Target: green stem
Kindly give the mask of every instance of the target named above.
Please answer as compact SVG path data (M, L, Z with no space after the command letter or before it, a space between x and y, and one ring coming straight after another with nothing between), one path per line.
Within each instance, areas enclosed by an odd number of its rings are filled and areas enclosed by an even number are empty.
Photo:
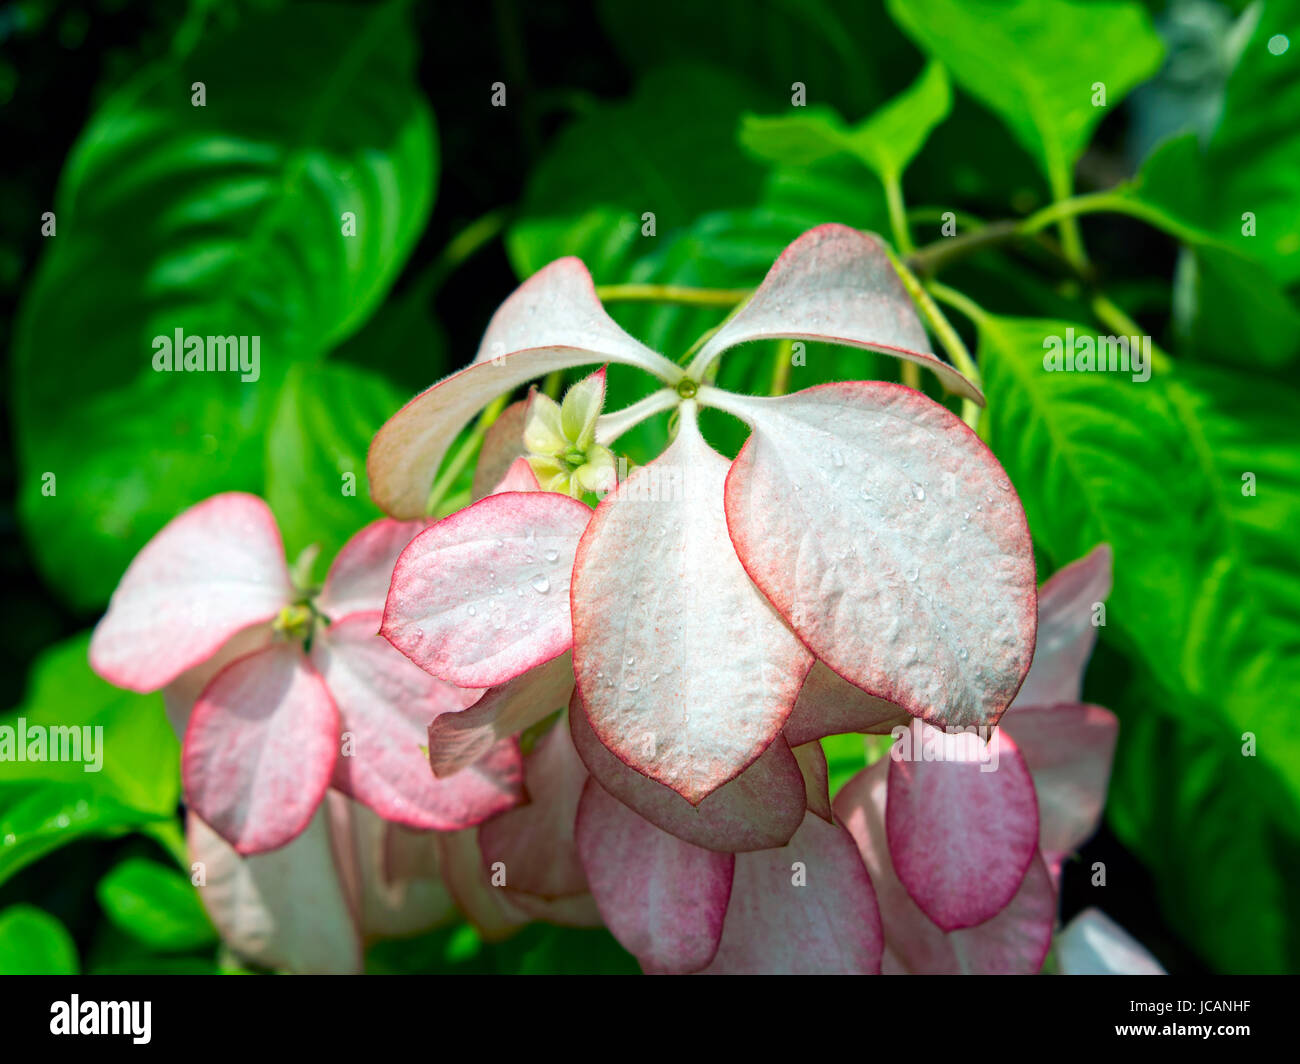
M497 397L483 410L474 426L457 451L446 465L432 488L426 508L426 513L433 515L459 475L477 455L486 433L507 405L509 394Z
M558 400L560 391L562 387L565 375L564 370L557 370L550 373L544 378L541 391L551 399Z
M1201 244L1206 242L1206 235L1183 224L1159 208L1149 205L1126 194L1133 186L1126 184L1107 190L1066 199L1041 209L1019 223L1019 232L1025 235L1032 235L1064 218L1088 213L1105 212L1124 214L1146 222L1168 233L1184 243Z
M900 253L905 256L912 254L915 249L908 226L907 215L902 192L901 181L896 173L886 173L882 178L889 218L894 241Z
M1103 293L1097 292L1091 296L1090 307L1094 315L1116 335L1127 336L1143 336L1143 330L1126 312ZM1173 365L1167 354L1153 344L1151 354L1153 370L1165 371Z
M934 298L940 299L957 309L977 326L988 316L975 303L961 293L937 282L931 282L928 290L922 289L918 302L953 364L978 388L982 388L982 378L978 367L958 333L935 303ZM972 400L963 398L961 419L973 430L977 430L981 411L980 406Z
M770 396L780 396L787 393L792 365L793 341L787 340L777 342L772 362L771 384L769 390Z
M748 298L752 289L710 289L676 285L636 284L596 285L597 296L603 302L666 302L686 305L732 307Z
M1078 270L1083 271L1088 268L1088 259L1074 214L1065 214L1058 219L1058 230L1067 260ZM1061 158L1053 157L1048 164L1048 178L1053 200L1058 203L1068 201L1073 198L1072 177L1068 164Z

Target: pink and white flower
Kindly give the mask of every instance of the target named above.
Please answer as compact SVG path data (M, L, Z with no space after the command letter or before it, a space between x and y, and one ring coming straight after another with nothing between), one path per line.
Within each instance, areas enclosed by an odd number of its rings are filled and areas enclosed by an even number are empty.
M281 847L309 828L330 786L392 821L414 828L452 830L469 827L515 804L521 799L522 762L514 740L493 744L453 781L433 778L422 749L429 721L472 705L484 692L459 688L416 668L377 634L394 560L427 522L379 520L362 529L339 552L319 593L294 586L272 514L262 499L232 492L203 501L172 520L136 555L91 638L91 666L109 682L136 691L164 690L172 722L182 734L182 776L187 806L240 854L263 853Z
M416 397L380 430L367 462L375 498L396 519L419 516L447 443L478 410L501 393L549 371L602 361L637 366L664 385L638 404L596 419L591 440L604 449L646 416L676 408L677 437L660 458L636 470L591 513L578 501L552 492L506 493L484 499L419 535L399 558L384 616L383 634L421 668L454 684L546 691L496 710L484 699L457 741L472 750L535 723L568 701L567 682L575 682L591 733L621 763L698 809L753 766L782 762L782 732L795 722L803 743L840 728L842 714L885 722L903 713L940 725L994 724L1011 702L1030 665L1036 620L1034 564L1023 511L997 460L959 418L915 390L883 382L843 382L773 399L735 395L707 383L709 370L726 350L749 341L784 336L874 349L927 366L953 391L979 401L978 389L932 353L901 282L876 238L831 224L805 233L785 251L750 300L706 341L684 370L627 335L603 310L586 269L575 258L556 261L525 282L494 315L474 363ZM701 405L732 413L754 430L739 457L730 463L706 444L696 421ZM463 762L440 751L458 715L450 714L429 733L434 770L446 776ZM855 692L840 701L815 696L839 685ZM799 790L790 784L782 807L803 808ZM779 829L791 840L803 818L788 816ZM811 676L816 680L802 712L798 704Z

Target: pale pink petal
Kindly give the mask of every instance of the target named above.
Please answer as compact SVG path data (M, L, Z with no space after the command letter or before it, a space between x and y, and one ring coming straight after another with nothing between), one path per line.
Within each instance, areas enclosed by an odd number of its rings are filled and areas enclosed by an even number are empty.
M143 692L158 690L217 652L238 631L275 618L294 596L277 527L267 504L254 496L233 491L202 501L170 521L135 557L112 595L107 612L96 627L89 650L91 667L115 686Z
M829 791L829 768L825 754L819 741L814 741L792 748L792 751L798 762L802 772L807 796L807 809L829 823L833 821L832 809Z
M528 402L524 400L519 400L507 406L485 433L473 475L471 497L476 501L499 490L501 481L525 453L522 440ZM516 488L506 490L522 490Z
M330 619L337 620L351 613L382 610L387 598L393 570L399 556L412 539L431 524L428 520L398 521L380 519L369 524L349 539L332 563L316 605Z
M337 849L342 856L343 877L358 913L360 925L366 937L400 937L427 930L445 922L455 914L455 902L436 872L436 860L430 874L393 879L389 870L390 834L404 829L383 819L368 808L333 790L326 797ZM426 844L431 850L434 844L429 839Z
M462 427L492 400L530 380L554 371L599 362L610 362L638 366L674 386L682 376L682 369L634 339L613 322L598 300L589 272L577 258L564 258L549 264L522 284L498 309L487 329L474 364L453 374L413 399L382 427L371 444L367 465L373 497L384 511L397 518L421 517L435 475L447 449Z
M794 708L784 727L784 734L792 746L799 746L830 735L856 732L872 734L889 734L896 725L909 723L912 717L899 706L868 694L860 688L843 679L819 661L814 663L801 689Z
M786 844L802 822L807 800L799 765L783 736L778 736L756 761L732 780L717 789L695 806L671 788L647 777L619 760L598 738L591 727L579 696L575 693L569 709L569 724L575 745L588 770L606 790L662 830L704 849L729 853L763 849Z
M750 576L818 658L843 678L931 723L962 725L995 723L1020 687L1032 657L1036 624L1036 586L1031 542L1020 501L993 454L957 416L912 389L889 383L846 382L824 385L780 398L739 397L710 388L701 399L749 420L755 430L731 468L726 487L727 520L736 550Z
M655 827L608 793L595 779L588 780L577 815L577 843L593 896L608 929L648 972L693 972L708 965L717 950L731 889L734 856L701 849Z
M385 877L390 883L408 879L437 879L441 877L441 869L437 833L411 829L394 823L385 838L384 863Z
M505 888L491 883L492 872L485 868L478 842L478 827L462 831L439 833L437 837L443 878L461 912L474 926L485 940L493 941L505 938L522 925L529 922L530 917L509 902Z
M1042 860L1033 860L1017 894L996 916L974 927L945 934L917 906L893 870L885 829L888 759L883 759L855 776L841 790L834 800L835 813L852 835L867 866L878 897L886 941L885 973L946 974L1034 974L1040 971L1049 947L1056 911L1056 895Z
M186 804L241 854L260 853L284 845L306 828L327 789L338 750L340 717L324 682L297 645L278 644L228 665L208 685L194 707L182 747L182 774Z
M585 893L556 898L546 898L518 892L508 891L509 908L525 917L565 927L596 928L604 926L599 910L591 893Z
M473 705L459 712L441 714L427 727L428 760L438 778L450 777L482 758L502 740L524 730L565 706L573 690L573 675L570 655L566 653L529 671L502 685L490 689Z
M384 615L382 634L421 668L458 686L484 688L502 684L567 651L572 643L568 594L576 546L593 512L581 502L553 492L509 493L489 496L439 522L418 536L398 559Z
M331 838L328 812L321 806L305 830L284 847L269 853L242 858L214 831L192 813L187 818L187 837L200 899L225 943L236 953L261 966L301 973L358 973L362 966L361 940L339 874Z
M1037 644L1030 670L1013 704L1015 708L1080 701L1083 675L1097 638L1098 606L1103 604L1110 592L1112 580L1112 553L1108 544L1101 544L1084 557L1064 567L1045 583L1039 593Z
M508 468L500 480L488 494L501 494L507 492L528 492L541 490L536 476L527 460L523 458L517 458Z
M705 443L696 425L694 403L682 405L678 437L659 459L637 470L600 504L579 545L572 587L575 674L593 730L621 760L697 804L757 759L780 731L813 659L745 575L728 536L721 497L728 463Z
M213 655L180 675L163 689L165 711L179 739L183 739L194 704L213 677L232 662L271 645L276 635L272 623L261 623L237 632Z
M975 733L948 734L916 720L890 751L887 832L894 869L920 908L943 930L952 931L982 923L1002 909L1013 898L1037 852L1039 825L1033 780L1014 742L1006 733L996 729L987 743Z
M1166 974L1159 962L1137 941L1097 908L1089 908L1079 913L1056 938L1056 953L1060 973L1066 975L1159 975Z
M875 892L853 839L842 826L826 822L810 811L796 834L785 847L737 855L732 891L718 952L706 972L716 974L878 974L880 969L884 940Z
M1080 847L1096 831L1104 806L1118 730L1118 719L1105 708L1082 704L1019 707L1005 718L1001 729L1015 741L1032 775L1036 791L1040 821L1040 846L1050 871L1055 872L1062 860Z
M570 739L568 724L560 719L539 740L525 761L525 783L527 803L491 819L479 828L479 842L485 862L491 867L499 862L504 873L505 887L513 894L521 892L550 899L586 893L587 886L574 838L574 823L587 773Z
M474 701L481 692L460 690L423 672L377 634L381 614L370 612L350 615L328 627L315 640L310 656L338 706L342 736L341 752L334 766L333 785L388 820L423 829L454 830L468 827L515 806L522 800L522 763L515 743L494 743L475 764L452 779L439 780L431 772L425 748L429 722L443 714L455 714Z
M877 237L839 224L824 224L804 233L785 249L748 302L719 329L699 351L687 371L696 381L722 352L743 343L759 339L786 338L841 344L880 351L931 368L950 391L984 403L979 390L952 366L934 356L908 293Z

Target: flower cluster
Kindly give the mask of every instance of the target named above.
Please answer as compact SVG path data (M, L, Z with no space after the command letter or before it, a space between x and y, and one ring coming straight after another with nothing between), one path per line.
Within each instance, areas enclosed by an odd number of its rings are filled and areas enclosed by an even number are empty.
M891 383L848 380L778 397L741 396L711 384L719 357L750 340L785 338L870 348L930 368L949 391L982 403L977 387L934 354L886 252L874 236L828 224L795 240L746 303L681 366L640 344L608 317L581 262L562 258L528 279L493 316L474 362L411 400L375 436L368 461L372 495L388 514L345 545L319 590L291 578L269 510L249 495L220 495L177 517L138 555L92 641L92 664L108 680L136 690L162 690L184 739L182 769L194 851L221 870L204 897L231 945L262 962L306 970L354 970L367 937L432 925L455 904L489 935L533 919L608 927L648 971L1039 971L1052 940L1061 863L1096 827L1117 727L1111 713L1079 703L1081 678L1095 636L1090 610L1109 590L1110 554L1104 546L1055 576L1039 597L1026 515L1000 464L961 419L917 390ZM430 488L450 441L490 401L548 372L612 363L640 368L659 382L645 400L605 414L605 370L597 369L558 402L536 392L503 414L484 442L471 505L435 523L425 517ZM893 748L831 797L821 738L847 732L896 736ZM620 479L612 447L635 424L674 410L675 437L661 456ZM1117 939L1105 919L1091 915L1058 949L1061 967L1107 967ZM734 461L715 452L699 429L702 406L738 417L752 432Z

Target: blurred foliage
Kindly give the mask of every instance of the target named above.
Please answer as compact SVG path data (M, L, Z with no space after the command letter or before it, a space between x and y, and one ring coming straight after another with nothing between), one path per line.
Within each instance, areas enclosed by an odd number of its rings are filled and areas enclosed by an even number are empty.
M134 552L180 509L219 490L249 489L269 498L291 555L319 542L323 566L347 537L375 516L363 469L370 435L416 389L468 361L491 313L517 280L560 255L581 255L599 284L658 283L730 289L754 286L789 240L819 222L841 221L938 254L950 211L960 237L1080 194L1078 217L942 264L951 320L978 356L989 404L980 429L1010 473L1028 512L1042 577L1106 539L1116 551L1115 589L1085 693L1123 721L1105 829L1065 873L1066 914L1098 904L1176 970L1300 970L1300 920L1292 904L1300 863L1300 742L1292 725L1300 692L1300 469L1295 361L1300 351L1300 1L1039 1L663 0L651 9L601 0L581 20L560 0L473 6L119 1L9 4L0 11L0 115L14 163L0 186L0 289L9 358L3 413L12 443L3 466L9 723L103 726L106 758L99 774L75 764L0 762L0 971L234 971L188 882L178 809L177 745L158 698L121 693L87 668L85 635ZM369 950L371 972L635 971L608 933L537 926L490 945L463 924ZM801 366L774 342L733 351L718 369L724 386L763 393L785 372L790 390L833 379L897 377L898 367L870 353L810 344ZM1045 337L1129 331L1155 337L1152 378L1042 371ZM151 339L174 332L261 337L261 378L153 373ZM677 359L726 308L612 301L614 318L650 345ZM865 763L874 744L846 735L826 742L835 785ZM634 463L657 455L671 428L661 415L619 442ZM610 406L626 405L651 387L641 374L610 367ZM708 410L704 432L726 454L744 443L739 422ZM1104 889L1089 885L1091 860L1112 870ZM509 85L505 109L488 102L496 80ZM56 212L57 236L40 235L45 210Z

